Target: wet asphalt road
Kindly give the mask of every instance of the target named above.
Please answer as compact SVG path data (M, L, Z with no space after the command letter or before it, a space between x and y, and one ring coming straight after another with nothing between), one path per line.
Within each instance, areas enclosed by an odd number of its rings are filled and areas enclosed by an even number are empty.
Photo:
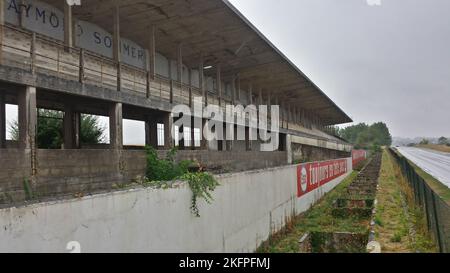
M435 151L427 149L416 148L410 147L397 147L398 151L403 155L422 169L437 179L450 188L450 153Z

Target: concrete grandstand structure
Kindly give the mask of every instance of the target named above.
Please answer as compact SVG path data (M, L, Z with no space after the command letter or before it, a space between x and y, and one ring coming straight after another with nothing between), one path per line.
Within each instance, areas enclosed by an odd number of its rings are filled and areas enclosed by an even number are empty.
M24 181L29 181L34 190L44 196L60 195L109 189L112 184L125 182L144 174L146 161L142 147L129 147L123 144L123 119L145 122L145 143L160 150L161 154L176 145L180 147L179 159L195 159L208 168L223 168L229 170L246 170L284 165L303 160L321 160L349 157L352 146L329 133L328 126L351 122L350 118L317 86L252 25L243 15L225 0L198 0L192 1L170 0L83 0L81 6L70 6L63 0L1 0L0 5L0 149L0 204L25 199ZM202 97L205 104L215 104L224 109L227 104L280 105L280 146L276 152L260 152L261 141L242 140L226 141L206 141L195 134L200 128L188 128L189 139L175 143L170 133L174 120L171 112L174 105L183 104L193 106L194 97ZM63 113L64 143L59 151L42 149L36 145L37 113L38 108L56 110ZM80 141L80 117L83 113L109 117L109 143L102 145L89 145ZM18 106L19 139L13 141L6 138L7 127L5 108L6 104ZM193 115L192 120L203 119Z

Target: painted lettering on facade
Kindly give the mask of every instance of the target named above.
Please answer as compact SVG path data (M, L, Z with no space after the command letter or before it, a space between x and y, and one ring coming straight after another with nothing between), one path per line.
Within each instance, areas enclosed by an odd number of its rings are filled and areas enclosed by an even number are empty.
M39 1L26 0L22 2L18 0L1 0L5 2L5 16L6 22L53 38L62 41L64 40L64 13L55 7ZM75 45L109 58L113 58L113 36L109 32L94 24L80 20L76 22L76 28ZM124 63L144 69L146 66L146 51L136 43L127 39L121 39L120 51L122 60Z
M334 160L322 162L302 164L297 167L297 197L301 197L308 193L317 189L322 186L347 173L348 169L347 159L341 159L339 160Z

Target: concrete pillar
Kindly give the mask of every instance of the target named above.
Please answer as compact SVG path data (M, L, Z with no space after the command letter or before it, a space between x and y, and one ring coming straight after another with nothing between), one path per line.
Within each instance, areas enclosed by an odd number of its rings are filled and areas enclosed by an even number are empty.
M166 113L163 115L162 122L164 125L164 148L167 149L172 149L174 146L174 141L172 137L173 123L173 118L172 113Z
M291 139L291 135L287 134L286 137L286 144L285 142L286 147L285 147L287 155L287 164L292 164L293 162L292 150Z
M158 147L157 142L157 123L156 119L150 116L147 116L145 122L145 128L146 138L145 136L147 146L150 146L156 149Z
M113 57L114 59L117 63L117 91L121 91L121 53L120 46L121 42L120 27L120 11L118 1L117 1L113 9L113 25L114 29L113 36Z
M78 149L80 142L80 132L81 114L74 111L72 106L68 105L65 106L63 123L64 129L64 149Z
M177 59L177 80L178 80L180 84L180 88L182 87L183 81L183 75L182 71L183 67L182 47L182 43L178 44Z
M109 113L110 136L110 147L113 149L122 149L123 147L123 128L122 107L122 103L114 103L110 106Z
M216 82L217 86L218 102L219 106L223 105L222 104L222 88L221 71L221 64L217 64L216 71Z
M203 129L205 128L207 121L206 119L202 119L202 127L200 131L201 133L201 139L200 144L201 142L201 147L199 147L203 150L207 150L209 149L208 144L208 142L203 135Z
M0 1L0 44L3 44L3 39L4 33L3 26L5 22L5 1ZM0 50L0 64L2 63L3 55L2 57L3 51L4 50Z
M237 93L236 97L238 102L240 103L241 101L241 80L239 75L237 75L237 81L236 85Z
M202 54L200 58L199 69L199 83L200 89L204 102L205 105L207 105L207 94L205 86L204 75L204 58Z
M65 45L69 47L73 47L73 27L72 6L71 6L66 2L68 1L64 1L64 35Z
M234 75L232 79L231 86L232 104L235 105L236 105L236 79Z
M191 120L191 149L194 150L196 149L195 145L195 141L194 136L195 136L194 132L195 124L195 117L192 117Z
M251 151L252 149L252 141L250 139L251 136L250 133L251 130L250 127L246 127L245 130L245 139L246 149L247 151Z
M5 98L4 94L0 94L0 148L6 148L6 115L5 102Z
M18 98L19 120L19 147L22 149L28 149L35 150L36 148L37 115L36 94L36 88L34 87L28 86L19 92Z

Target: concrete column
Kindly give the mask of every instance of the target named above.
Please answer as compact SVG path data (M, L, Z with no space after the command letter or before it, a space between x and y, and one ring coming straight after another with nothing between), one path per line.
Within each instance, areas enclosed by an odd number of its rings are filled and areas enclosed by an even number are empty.
M6 115L5 102L5 98L4 94L0 94L0 148L6 148ZM2 1L1 1L2 3L4 2Z
M153 117L149 116L146 117L145 125L145 129L146 137L145 136L147 146L150 146L156 149L158 147L157 142L157 122Z
M251 151L252 149L252 141L250 139L250 131L251 131L250 127L246 127L245 130L245 139L246 149L247 151Z
M231 89L232 95L232 104L235 105L236 105L236 78L234 75L232 78L231 87L232 91Z
M205 86L204 75L204 58L202 54L200 58L199 69L199 83L200 89L204 102L205 105L207 105L207 94Z
M3 44L3 39L4 33L3 26L5 22L5 1L0 1L0 44ZM3 55L3 50L0 50L0 64L2 64L2 60L3 58L2 53Z
M287 134L286 137L286 146L287 160L287 164L292 164L293 162L292 150L291 139L291 135Z
M174 145L174 142L172 138L173 122L173 120L172 113L166 113L163 115L162 122L164 125L164 148L167 149L172 149Z
M79 148L80 138L80 130L81 114L74 111L72 106L65 106L63 123L64 127L64 149L75 149Z
M149 50L148 48L149 56L149 62L148 67L149 73L152 79L155 79L156 73L156 39L155 37L156 33L156 29L154 25L152 25L151 27L150 25L150 29Z
M117 63L117 91L121 91L121 53L120 46L121 42L120 27L120 11L118 1L116 1L113 10L113 25L114 29L113 38L113 57L114 59Z
M253 103L253 85L250 83L248 87L248 105L252 105Z
M19 92L18 100L19 118L19 147L22 149L27 149L36 150L36 143L37 119L36 91L35 87L28 86L23 90Z
M122 103L114 103L110 106L109 113L110 136L110 147L113 149L122 149L123 147L123 128L122 107Z
M236 86L237 86L236 90L237 88L237 93L236 98L237 96L237 100L240 104L241 98L241 82L240 77L241 76L237 75L237 81Z
M195 145L195 141L194 136L195 136L194 132L195 124L195 117L192 117L191 120L191 146L192 150L195 150L196 149Z
M67 1L64 1L64 35L65 45L69 47L73 47L73 33L72 6L68 5Z
M217 85L218 101L219 106L223 105L222 104L222 88L221 71L221 64L217 64L216 71L216 81Z
M201 133L201 139L200 144L201 142L201 147L199 147L203 150L207 150L209 149L208 144L208 142L203 135L203 129L204 129L207 122L207 120L206 119L202 119L202 127L200 131Z
M177 59L177 78L180 83L180 88L182 87L183 81L183 75L182 71L183 67L182 48L182 43L178 44Z

